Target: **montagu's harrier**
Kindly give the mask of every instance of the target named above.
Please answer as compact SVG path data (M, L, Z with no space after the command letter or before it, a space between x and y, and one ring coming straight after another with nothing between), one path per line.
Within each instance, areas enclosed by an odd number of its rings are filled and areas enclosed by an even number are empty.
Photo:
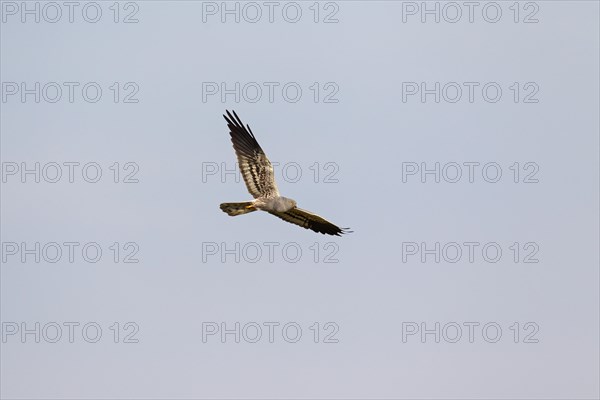
M229 127L232 143L237 156L240 170L249 192L254 197L253 201L234 203L222 203L219 208L231 216L235 216L259 210L265 211L286 221L314 231L319 233L338 236L351 232L344 228L340 228L319 216L297 207L296 201L279 195L274 176L273 166L256 140L254 135L248 125L244 126L237 114L233 110L233 116L227 111L227 115L224 115Z

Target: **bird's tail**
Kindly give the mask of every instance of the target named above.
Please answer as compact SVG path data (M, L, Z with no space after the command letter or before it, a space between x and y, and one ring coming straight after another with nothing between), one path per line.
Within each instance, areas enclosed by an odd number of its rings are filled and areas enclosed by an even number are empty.
M235 216L244 214L258 210L257 209L251 200L250 202L230 203L224 203L220 204L220 209L230 216Z

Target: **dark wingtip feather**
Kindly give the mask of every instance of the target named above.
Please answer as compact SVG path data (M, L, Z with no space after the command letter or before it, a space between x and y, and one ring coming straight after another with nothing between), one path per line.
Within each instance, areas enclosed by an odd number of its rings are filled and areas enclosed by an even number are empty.
M350 228L338 228L340 229L339 232L335 233L336 236L341 236L345 234L355 233L354 232L354 231L348 229Z
M228 109L223 116L227 122L233 144L237 154L240 155L240 152L247 156L252 156L255 152L260 152L264 153L250 129L249 125L246 125L248 129L245 128L243 123L240 118L234 110L232 110L232 114Z
M247 123L245 128L241 119L233 109L233 116L227 109L226 111L227 115L223 114L223 116L227 122L231 132L244 132L254 140L255 140L255 137L248 124Z
M336 236L340 237L345 234L353 233L354 232L348 229L350 228L340 228L336 226L332 227L324 227L324 229L316 231L318 232L325 235L329 235ZM311 229L312 228L306 227L307 229Z
M229 110L226 110L226 114L228 115L223 115L229 126L238 127L238 123L236 119L232 115ZM234 115L239 119L239 117L237 117L237 115L234 110L232 110ZM242 127L243 129L243 124Z

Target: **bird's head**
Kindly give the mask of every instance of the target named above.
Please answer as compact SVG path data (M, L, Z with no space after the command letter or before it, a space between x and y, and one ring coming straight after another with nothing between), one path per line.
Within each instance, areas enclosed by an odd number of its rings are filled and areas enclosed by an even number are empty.
M296 201L292 199L284 197L282 197L284 207L282 207L287 211L296 207L297 205Z

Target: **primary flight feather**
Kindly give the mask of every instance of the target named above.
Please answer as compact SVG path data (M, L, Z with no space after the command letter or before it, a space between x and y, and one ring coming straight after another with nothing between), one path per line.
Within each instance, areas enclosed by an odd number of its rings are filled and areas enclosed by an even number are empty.
M340 228L332 223L317 215L302 209L298 208L295 200L280 196L275 180L273 168L271 163L258 143L249 126L245 126L234 110L232 115L228 110L224 116L227 122L232 142L238 161L240 170L249 192L255 199L251 201L238 203L222 203L219 208L231 216L236 216L259 210L265 211L286 221L314 231L319 233L338 236L342 234L351 232L344 228Z

